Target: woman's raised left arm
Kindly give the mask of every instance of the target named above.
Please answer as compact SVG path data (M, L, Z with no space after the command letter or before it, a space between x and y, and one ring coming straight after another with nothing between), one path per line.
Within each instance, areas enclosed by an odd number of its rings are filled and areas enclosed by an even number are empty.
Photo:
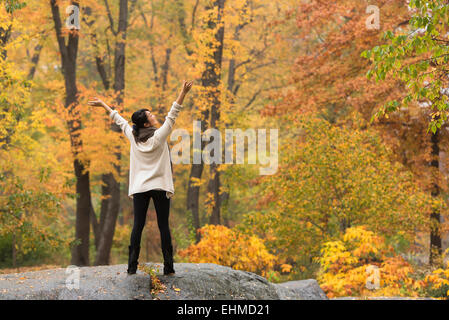
M189 91L193 85L193 81L186 82L184 79L182 88L178 96L177 100L173 102L172 106L164 122L161 127L154 131L154 136L157 140L162 141L166 140L168 136L171 132L173 128L175 121L183 107L182 104L184 100L185 96Z

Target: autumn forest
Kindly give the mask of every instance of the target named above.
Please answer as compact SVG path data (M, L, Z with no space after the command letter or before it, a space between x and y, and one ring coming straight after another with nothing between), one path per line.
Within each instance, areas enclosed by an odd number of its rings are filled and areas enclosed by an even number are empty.
M130 142L105 111L87 104L93 96L102 99L130 123L134 111L147 107L162 125L185 80L193 80L193 87L186 97L168 142L174 160L186 135L187 161L173 162L174 195L171 201L169 221L175 262L210 263L253 272L275 282L314 278L329 298L355 296L449 297L449 130L447 116L449 112L449 5L443 0L281 0L0 0L0 273L78 266L118 265L128 263L128 245L134 222L133 201L128 195L130 168ZM243 134L244 155L231 148L234 161L194 162L195 151L210 155L212 138L194 142L196 124L201 133L218 131L224 147L226 130L233 129ZM141 242L140 261L162 261L161 239L154 205L150 203ZM250 132L257 134L257 157L251 161ZM212 150L216 159L225 159L225 147ZM275 167L260 155L261 148L276 161ZM259 133L266 132L265 143Z

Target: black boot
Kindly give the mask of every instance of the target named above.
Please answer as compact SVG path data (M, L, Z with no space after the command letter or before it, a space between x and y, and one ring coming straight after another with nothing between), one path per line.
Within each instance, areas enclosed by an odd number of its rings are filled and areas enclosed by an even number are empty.
M139 253L140 253L140 246L135 247L129 246L129 253L128 268L127 270L128 274L135 274L137 270Z
M164 275L174 274L175 272L173 264L173 250L172 246L170 246L168 247L170 248L163 250L164 262L164 269L163 271Z

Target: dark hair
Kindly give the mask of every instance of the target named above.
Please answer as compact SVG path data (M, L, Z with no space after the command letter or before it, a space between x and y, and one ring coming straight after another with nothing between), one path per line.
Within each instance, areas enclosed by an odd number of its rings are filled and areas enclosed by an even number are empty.
M133 135L136 137L138 137L139 131L139 129L144 127L144 124L148 122L148 117L147 119L146 111L150 111L149 110L144 108L145 109L141 109L133 113L132 117L133 127Z

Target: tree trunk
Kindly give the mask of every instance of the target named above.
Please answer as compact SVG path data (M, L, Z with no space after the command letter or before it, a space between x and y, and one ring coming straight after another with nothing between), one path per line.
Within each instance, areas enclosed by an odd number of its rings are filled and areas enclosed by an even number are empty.
M200 227L199 210L199 202L200 186L195 186L194 181L201 179L202 173L205 165L202 162L198 164L193 163L191 167L187 190L187 196L186 203L187 211L191 213L193 226L196 232L195 237L196 244L201 240L201 235L197 232ZM184 47L188 56L192 56L193 52L188 46L189 41L191 41L192 37L188 32L186 27L185 18L186 14L184 8L184 3L178 0L174 3L178 8L178 21L183 39ZM209 116L209 109L206 108L201 114L201 132L204 132L208 128L207 123ZM198 3L196 3L192 15L192 29L193 29L196 10ZM201 140L200 147L200 153L204 149L205 143Z
M40 58L40 54L42 50L43 46L40 44L38 44L35 48L33 55L31 59L32 66L31 67L28 74L28 79L32 80L34 77L38 63Z
M109 191L110 197L102 204L102 210L103 220L100 221L100 237L95 264L98 265L104 265L109 264L110 254L116 223L120 208L120 184L115 178L111 172L105 177L106 188L102 189ZM116 101L117 107L122 105L123 101L125 85L125 59L126 37L128 22L128 0L120 0L118 31L119 40L115 44L114 69L114 83L113 87L117 95ZM116 124L112 124L111 128L113 131L121 133L121 129ZM119 176L121 169L118 164L113 166ZM121 158L121 154L119 150L114 154L119 162ZM106 208L103 208L104 204Z
M170 63L171 48L167 48L166 50L165 61L161 68L162 75L161 73L162 86L162 90L165 91L166 89L168 78L169 65Z
M235 87L236 62L234 58L229 59L227 87L228 93L230 97L230 102L232 106L235 101L234 87ZM219 197L220 209L222 206L222 204L226 204L230 197L229 191L223 191ZM234 35L233 37L235 41L239 41L239 34L240 32L246 24L239 24L235 29ZM223 148L222 157L222 163L225 163L225 148ZM224 225L229 227L229 222L228 218L224 217ZM225 128L227 128L229 124L225 123Z
M201 235L197 232L200 227L199 212L199 196L200 186L194 186L192 182L192 178L197 179L201 179L203 168L204 166L202 162L199 164L192 164L188 183L187 198L187 209L192 215L193 223L196 233L195 239L197 244L201 240ZM201 150L203 150L205 144L202 143Z
M94 231L95 247L98 253L100 240L104 222L108 214L111 192L111 185L115 181L111 181L110 173L101 175L102 185L102 196L99 221L97 221L95 210L92 206L91 211L91 221ZM92 45L96 54L95 58L97 69L106 92L110 89L110 81L106 69L104 56L101 56L98 47L98 38L94 30L90 35ZM90 29L95 21L85 19L86 16L90 18L92 11L91 7L85 7L83 20ZM115 129L114 128L111 124L111 129Z
M220 112L221 100L219 86L220 86L222 65L223 49L224 32L223 15L225 0L216 0L213 4L213 9L217 11L217 19L207 21L210 30L214 30L218 25L219 27L214 36L217 44L210 43L210 46L213 51L213 62L206 62L206 69L202 78L203 82L203 86L209 88L208 95L208 100L211 104L211 119L210 124L211 128L217 128L220 117ZM213 195L212 206L212 210L210 218L210 224L220 224L220 196L219 192L220 186L220 174L218 170L218 164L212 163L210 166L210 178L207 192Z
M80 135L81 122L79 113L76 109L78 102L78 93L76 83L76 60L77 56L79 35L77 31L73 30L69 33L67 46L65 43L65 39L62 35L62 25L60 16L59 7L56 0L51 0L50 2L56 34L61 56L62 71L65 82L65 89L66 93L65 106L69 114L69 119L67 123L69 131L71 143L71 147L74 158L74 168L76 179L76 192L78 195L76 202L76 217L75 238L80 240L81 244L75 245L72 249L72 255L71 264L81 266L85 266L89 265L89 243L90 221L91 199L89 176L88 165L81 162L78 157L82 149L82 141ZM72 1L71 4L78 6L78 2Z
M187 210L191 213L194 227L196 232L195 235L195 240L197 244L201 240L201 236L198 232L198 229L202 226L200 225L199 210L199 200L200 186L196 185L195 180L200 180L201 178L204 167L202 160L198 164L194 163L192 164L188 182L186 205L187 206ZM201 114L200 129L201 133L205 131L208 127L207 122L209 115L209 109L206 108ZM206 143L201 140L200 147L200 158Z
M2 27L0 27L0 59L2 60L6 60L7 56L7 52L5 48L5 45L8 41L11 35L11 31L12 25L11 23L6 30Z
M215 125L219 118L220 97L219 92L213 89L217 89L221 78L221 66L223 51L223 47L224 27L222 26L216 31L215 38L219 44L216 48L213 43L208 44L213 50L213 54L214 62L206 62L206 68L201 77L203 87L209 90L206 97L212 106L216 106L214 110L207 108L202 112L201 127L201 132L207 130L207 122L211 110L213 120ZM200 227L199 212L199 196L200 186L195 186L193 181L201 179L204 166L201 160L201 164L192 164L189 178L187 196L187 210L191 212L195 230L197 231ZM215 204L213 208L213 212L210 219L219 223L219 201L218 197L219 183L219 173L216 168L211 166L212 181L208 185L208 192L212 191L214 195L214 200ZM222 19L225 0L218 0L213 3L213 7L207 7L206 9L216 8L218 11L218 21L210 20L206 22L209 30L214 29L217 24ZM196 243L200 241L200 234L196 232ZM180 17L181 30L185 25L183 22L183 17ZM201 141L201 153L204 148L205 142ZM218 74L214 71L217 66L219 68ZM186 46L187 54L191 54L187 48Z
M17 264L17 258L16 241L16 235L15 230L12 234L12 264L13 268L16 268Z
M81 240L81 243L72 248L72 257L71 264L81 266L89 266L89 244L90 222L91 199L89 173L87 172L83 174L85 167L77 158L74 161L75 174L77 178L76 187L76 193L79 195L76 201L76 215L75 238Z
M440 213L438 209L434 209L430 216L431 224L430 239L430 243L429 264L434 265L441 263L442 251L441 226L441 220ZM431 136L432 156L431 167L436 169L434 174L438 174L439 170L439 153L440 149L439 147L440 131L441 130L437 129L436 133ZM434 182L431 193L432 197L439 197L440 193L440 188L438 182ZM439 179L435 178L437 181Z

